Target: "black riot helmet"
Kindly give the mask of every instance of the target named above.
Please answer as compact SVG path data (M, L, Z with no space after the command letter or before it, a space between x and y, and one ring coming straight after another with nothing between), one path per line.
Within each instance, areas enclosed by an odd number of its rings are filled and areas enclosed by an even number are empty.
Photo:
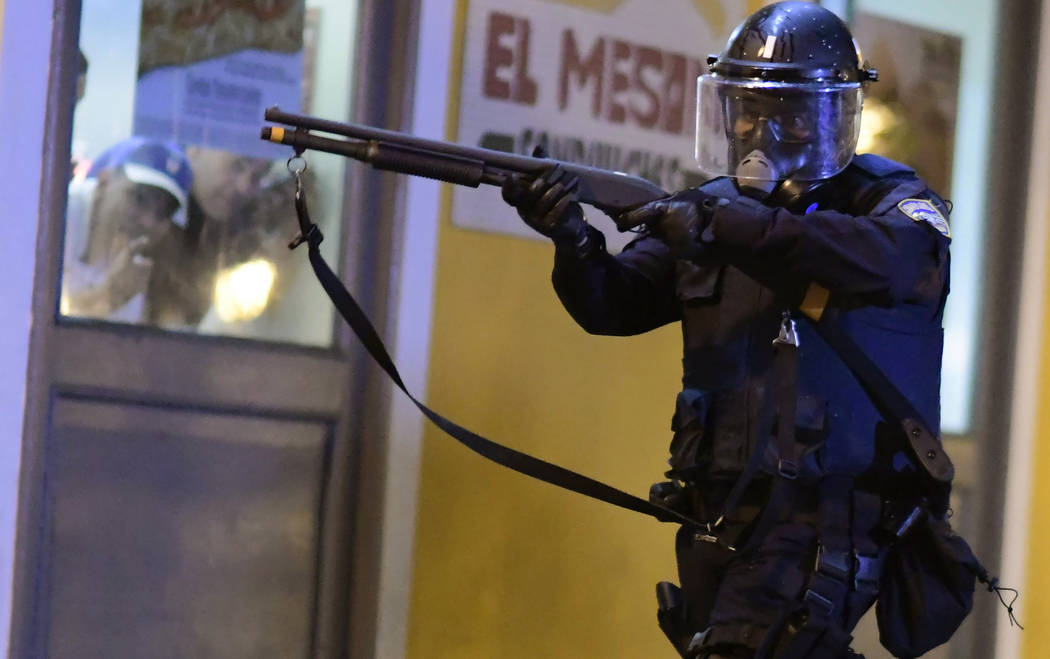
M708 57L709 72L698 79L696 155L700 168L709 174L732 176L744 191L763 198L780 186L799 188L811 187L843 170L853 157L859 133L863 83L877 79L877 71L862 66L860 53L845 23L834 13L814 3L791 1L771 4L754 13L735 29L722 53Z

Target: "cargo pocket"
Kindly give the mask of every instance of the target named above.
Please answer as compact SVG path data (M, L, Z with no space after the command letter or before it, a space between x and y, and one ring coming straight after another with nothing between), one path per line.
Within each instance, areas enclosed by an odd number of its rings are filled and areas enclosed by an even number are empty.
M716 301L718 296L718 285L724 266L700 266L689 261L679 260L675 262L676 278L676 295L680 302L691 302Z
M704 450L705 428L708 411L709 401L707 393L696 389L685 389L677 395L675 412L672 418L671 428L674 434L670 447L670 454L669 462L671 469L669 476L685 480L692 476L703 459Z
M812 448L820 445L827 437L826 421L827 413L827 402L825 398L813 395L803 394L798 397L796 412L796 441L807 448Z

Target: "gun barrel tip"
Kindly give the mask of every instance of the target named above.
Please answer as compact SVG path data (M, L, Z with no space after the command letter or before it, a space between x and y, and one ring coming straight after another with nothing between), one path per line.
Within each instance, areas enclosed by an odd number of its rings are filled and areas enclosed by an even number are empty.
M280 113L280 109L276 104L267 108L264 112L264 118L268 120L272 120L272 115Z
M268 140L268 141L280 144L284 143L286 132L284 128L279 126L267 126L262 128L261 135L262 139Z

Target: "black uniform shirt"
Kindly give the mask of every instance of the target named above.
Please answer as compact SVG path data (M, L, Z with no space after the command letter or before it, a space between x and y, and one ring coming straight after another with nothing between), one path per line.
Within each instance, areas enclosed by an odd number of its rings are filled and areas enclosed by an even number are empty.
M755 440L753 426L762 406L782 310L795 308L812 282L829 290L843 328L912 402L930 428L938 429L943 306L948 287L948 235L945 205L910 169L876 156L859 156L845 171L822 187L814 206L802 210L772 207L741 197L718 210L704 236L706 247L695 262L674 260L661 240L643 234L615 257L599 249L582 256L565 246L557 249L553 280L559 298L576 321L589 333L632 336L680 319L683 333L683 392L676 407L671 464L677 470L700 469L705 476L733 475L743 469ZM807 455L805 469L812 473L857 475L873 465L881 418L842 362L810 328L800 323L797 438L815 448ZM698 189L705 194L721 194L732 187L727 179L716 179ZM704 196L695 190L679 193L684 198ZM912 468L897 458L897 469ZM591 229L594 240L603 240L599 232Z

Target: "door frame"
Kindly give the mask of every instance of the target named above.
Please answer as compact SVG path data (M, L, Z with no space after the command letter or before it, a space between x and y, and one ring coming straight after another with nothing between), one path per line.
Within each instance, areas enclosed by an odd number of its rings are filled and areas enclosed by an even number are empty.
M321 529L314 638L315 657L372 656L378 592L367 585L382 563L383 494L386 481L386 430L390 420L389 390L338 317L331 349L306 348L279 343L173 333L153 328L82 322L57 317L60 272L80 21L80 0L53 0L38 3L13 3L6 11L5 25L16 26L25 39L5 39L3 87L15 84L6 73L17 66L20 106L11 105L12 125L28 125L13 142L25 153L39 154L40 170L19 172L11 196L33 208L37 225L18 227L22 233L35 230L35 262L27 265L23 277L32 277L31 318L25 361L24 415L20 420L12 463L20 466L12 573L9 657L38 656L46 638L46 625L40 619L40 564L47 552L42 523L46 514L46 456L52 402L57 395L74 394L256 413L267 412L332 421L335 436ZM350 166L347 171L338 267L384 337L397 335L389 310L397 306L396 275L392 275L402 231L403 180ZM354 61L359 73L351 114L355 121L396 127L403 124L414 62L416 39L403 33L418 7L417 0L360 0ZM216 356L228 363L250 363L256 372L306 374L320 395L300 391L302 377L272 378L263 391L221 391L200 386L202 373ZM128 382L105 370L105 356L132 349L144 372L163 370L173 360L187 370L157 387L155 382ZM71 359L96 360L99 370L71 367ZM423 380L426 364L413 365L416 380ZM25 56L30 49L46 57ZM16 241L24 252L29 240Z
M19 102L0 103L0 123L19 128L0 143L0 193L5 201L5 215L9 220L0 254L0 275L3 279L5 295L0 296L0 312L5 320L0 333L0 362L5 363L5 381L0 393L0 466L0 509L2 516L0 531L0 620L4 626L0 652L7 657L17 622L11 611L16 608L15 590L24 576L24 553L17 544L19 478L23 455L22 440L26 423L26 402L30 395L26 375L30 363L34 291L34 256L40 230L40 206L42 198L42 149L53 45L52 0L41 0L35 3L0 1L0 97L7 99L18 98Z

